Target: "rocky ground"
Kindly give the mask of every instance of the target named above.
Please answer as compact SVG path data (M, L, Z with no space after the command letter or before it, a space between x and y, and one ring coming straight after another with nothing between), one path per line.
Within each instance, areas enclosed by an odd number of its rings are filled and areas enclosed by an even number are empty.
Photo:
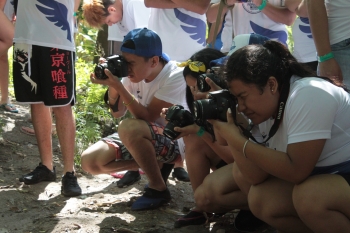
M0 116L4 124L2 136L0 133L0 233L7 233L18 232L22 233L75 232L79 233L96 232L106 233L111 232L122 232L131 233L135 232L150 233L172 232L195 233L217 232L215 233L236 232L233 226L234 217L237 211L231 212L216 220L203 226L191 226L178 229L173 228L174 221L181 215L187 212L193 205L192 189L189 183L179 182L169 177L168 186L173 198L170 204L157 210L147 211L131 211L130 205L142 192L144 186L147 182L147 178L143 175L141 180L133 186L124 188L118 188L115 183L117 179L109 175L103 175L93 176L85 173L78 168L77 172L83 193L80 197L66 198L60 194L60 186L62 171L62 161L57 138L53 138L54 154L54 164L57 170L57 182L45 182L34 185L25 185L18 181L18 177L36 167L40 161L35 137L20 133L20 126L30 126L27 120L29 115L28 106L14 104L21 111L17 114L0 111ZM270 233L275 231L269 227L265 226L255 232L261 232Z

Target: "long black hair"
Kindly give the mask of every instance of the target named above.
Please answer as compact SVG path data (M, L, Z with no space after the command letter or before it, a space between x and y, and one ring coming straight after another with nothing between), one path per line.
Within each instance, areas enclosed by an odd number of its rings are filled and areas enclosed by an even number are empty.
M242 48L233 53L229 58L226 64L225 71L225 77L227 82L230 82L234 80L239 80L247 84L255 84L263 93L263 89L266 85L268 80L271 75L277 79L279 91L286 84L290 82L292 75L296 75L302 78L307 77L318 77L314 71L312 71L309 67L298 62L284 45L278 42L270 40L261 45L249 45ZM348 91L344 85L340 83L325 77L319 77L328 81L337 86L342 88L347 91Z
M201 62L205 65L206 69L206 70L211 68L210 66L210 62L217 59L225 56L225 54L224 54L218 50L211 48L205 48L201 50L192 55L188 60ZM193 103L194 99L191 91L189 86L187 86L186 89L186 101L189 108L192 113L193 113ZM202 74L206 73L205 71L203 72L199 71L199 72L192 71L189 67L190 66L185 66L183 73L185 79L187 75L191 75L193 77L197 79Z

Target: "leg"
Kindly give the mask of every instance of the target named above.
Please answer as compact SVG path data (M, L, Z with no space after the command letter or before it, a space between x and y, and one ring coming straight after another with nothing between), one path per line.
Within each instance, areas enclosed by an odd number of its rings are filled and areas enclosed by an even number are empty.
M134 119L128 119L121 122L118 129L119 134L120 138L123 143L135 160L136 162L145 173L149 180L149 187L158 191L162 191L167 189L161 175L156 157L156 154L154 146L152 143L152 135L149 127L145 121ZM145 155L145 151L147 152Z
M8 59L8 55L9 54L5 53L4 54L0 56L0 69L1 73L0 80L1 99L0 104L4 104L8 103L8 95L9 77L9 68Z
M350 189L349 185L341 176L337 175L323 174L325 175L317 175L310 177L305 181L294 188L293 193L293 202L300 217L310 229L311 229L315 232L347 232L350 228Z
M84 151L81 157L81 164L83 169L88 172L94 175L97 174L109 174L115 172L131 169L138 169L138 164L134 160L126 161L116 161L116 148L113 146L103 141L99 141Z
M292 198L292 193L294 185L285 181L273 177L258 185L251 186L248 196L248 201L250 209L253 213L256 216L278 230L284 232L297 233L312 232L300 219L293 205Z
M48 169L53 170L52 157L52 143L51 130L52 120L51 116L50 109L40 102L39 104L32 104L31 107L32 122L35 130L42 164L46 166Z
M61 148L64 164L64 173L74 171L74 167L75 133L75 121L71 107L71 105L67 105L62 107L54 107L52 108L55 115L56 121L56 128L58 137L60 142ZM52 119L49 128L49 132L51 137L52 127ZM35 133L37 130L35 127Z
M243 192L239 190L232 173L233 164L230 164L216 170L208 175L204 180L202 185L197 188L194 195L197 207L203 211L214 213L218 213L230 211L234 209L239 209L243 207L247 208L248 203L247 200L247 196Z
M194 193L196 191L197 187L201 185L206 176L210 173L210 169L215 167L215 165L219 163L220 159L216 153L209 147L209 145L196 135L189 135L184 138L186 149L186 163L188 172L191 179L191 184Z

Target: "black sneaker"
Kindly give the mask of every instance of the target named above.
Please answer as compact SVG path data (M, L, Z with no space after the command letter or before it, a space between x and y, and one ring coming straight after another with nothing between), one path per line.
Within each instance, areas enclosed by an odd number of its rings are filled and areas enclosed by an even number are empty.
M47 168L46 166L41 163L39 163L39 166L38 166L31 172L25 175L24 175L20 178L19 179L20 182L23 182L28 185L35 184L44 181L55 181L56 179L56 173L55 168L54 166L52 171Z
M135 171L127 171L122 178L118 181L117 182L117 187L122 188L128 186L129 186L135 183L141 179L141 174L140 176L139 170Z
M67 197L70 197L77 196L81 195L82 191L77 181L77 177L74 174L74 172L66 172L66 173L62 178L61 194Z
M190 179L187 172L184 168L180 167L176 167L178 168L174 168L174 172L172 174L173 178L175 179L175 178L180 181L189 182L190 180Z

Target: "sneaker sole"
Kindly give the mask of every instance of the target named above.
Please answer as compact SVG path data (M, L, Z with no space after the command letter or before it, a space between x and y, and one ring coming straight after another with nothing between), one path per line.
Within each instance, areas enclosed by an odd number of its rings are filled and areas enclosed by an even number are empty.
M52 179L48 179L42 180L36 182L32 182L24 179L22 178L20 178L19 181L22 182L27 185L31 185L36 184L42 182L49 182L56 181L56 178Z

